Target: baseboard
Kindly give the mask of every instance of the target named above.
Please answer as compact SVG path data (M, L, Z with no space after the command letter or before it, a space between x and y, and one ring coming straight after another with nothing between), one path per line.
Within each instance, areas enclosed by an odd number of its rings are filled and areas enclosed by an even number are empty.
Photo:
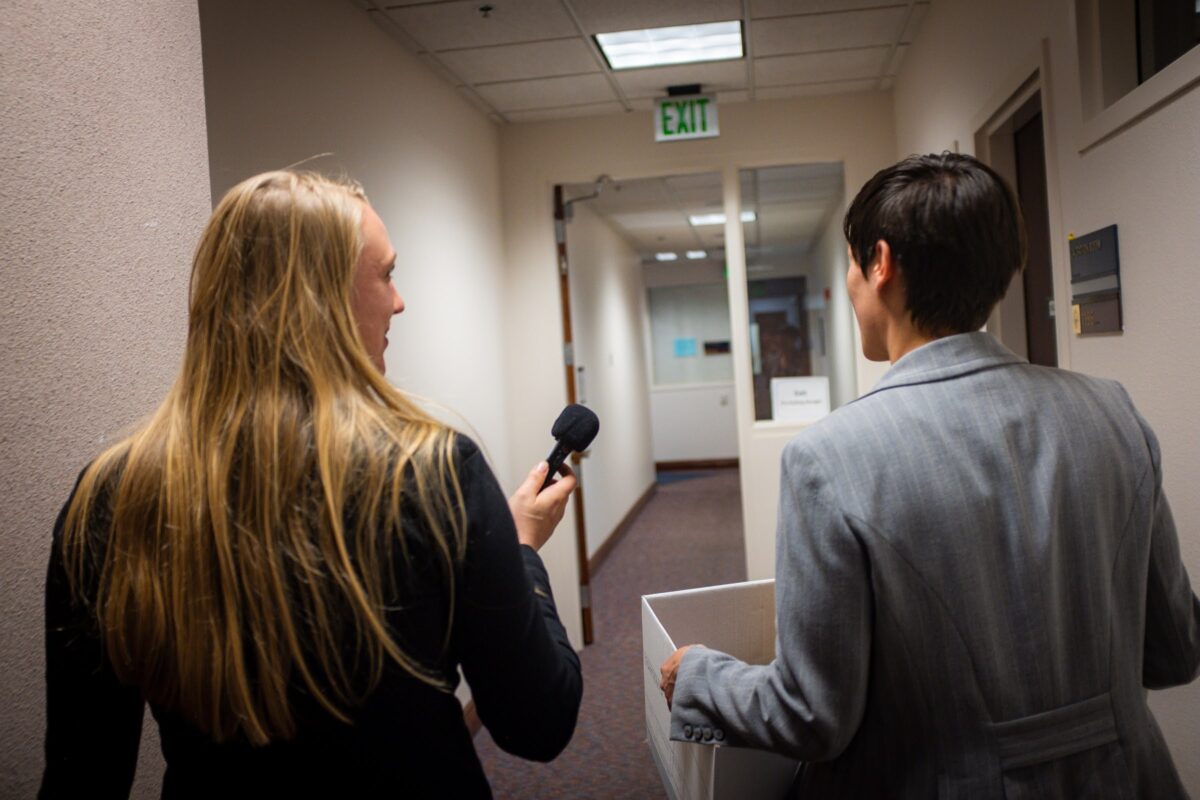
M607 558L623 536L627 533L636 517L652 497L657 488L657 483L653 481L624 516L608 537L588 560L589 573L593 575Z
M481 727L481 721L477 713L473 700L469 700L463 708L464 721L468 729L471 736L473 737L477 734Z
M656 471L684 471L714 469L739 468L739 458L730 458L728 459L684 460L654 462Z

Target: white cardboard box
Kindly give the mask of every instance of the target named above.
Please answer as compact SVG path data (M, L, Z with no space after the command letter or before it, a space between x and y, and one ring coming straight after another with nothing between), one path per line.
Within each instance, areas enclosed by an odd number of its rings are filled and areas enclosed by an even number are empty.
M758 581L642 596L642 621L647 740L670 800L744 800L748 798L779 798L785 796L799 762L770 752L734 747L670 741L670 713L659 685L661 664L682 644L701 643L752 664L767 664L774 658L775 642L774 580Z

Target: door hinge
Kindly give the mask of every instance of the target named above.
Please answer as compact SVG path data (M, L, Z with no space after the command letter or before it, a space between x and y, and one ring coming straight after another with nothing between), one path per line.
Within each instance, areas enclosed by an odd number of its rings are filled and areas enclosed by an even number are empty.
M573 343L564 343L563 348L563 355L565 366L574 366L574 358Z
M591 599L590 586L581 585L580 590L580 598L581 608L586 609L591 608Z

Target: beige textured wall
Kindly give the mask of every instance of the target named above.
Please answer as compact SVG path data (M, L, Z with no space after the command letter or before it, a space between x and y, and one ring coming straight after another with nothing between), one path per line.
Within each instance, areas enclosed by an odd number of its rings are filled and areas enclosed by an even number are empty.
M1070 279L1065 237L1070 232L1082 234L1113 223L1118 224L1125 321L1124 334L1083 339L1067 333L1068 351L1059 355L1071 369L1121 381L1159 436L1163 449L1165 491L1172 503L1193 588L1200 588L1200 496L1193 487L1200 472L1200 430L1195 411L1200 379L1196 368L1200 339L1192 294L1200 236L1195 213L1200 201L1200 90L1197 85L1097 146L1082 153L1080 85L1072 0L1020 0L1001 4L984 0L934 3L896 83L895 98L898 149L901 154L949 149L956 139L964 152L972 152L976 129L1038 64L1046 38L1050 69L1044 99L1050 180L1051 215L1062 219L1052 230L1052 254L1060 288ZM1151 695L1151 702L1190 793L1200 797L1200 682ZM1069 320L1067 299L1060 289L1057 299L1060 325Z
M392 321L386 375L395 385L443 404L450 422L473 429L506 487L512 490L537 459L510 474L502 364L502 239L499 197L499 143L495 125L348 0L205 0L200 4L212 185L215 198L243 178L329 152L306 167L329 173L345 173L362 182L398 253L395 282L407 309ZM545 428L539 441L549 452L549 420L537 420Z
M583 202L573 204L574 218L567 226L568 255L571 272L572 313L576 367L584 367L582 385L587 405L600 417L600 431L581 467L585 496L585 525L589 558L608 539L627 512L655 481L650 415L647 355L643 323L645 301L640 258L632 246Z
M33 797L41 774L44 725L43 644L43 587L52 523L78 472L106 441L151 410L171 383L182 352L186 313L186 291L193 247L210 209L199 26L195 4L169 1L117 0L100 3L29 1L5 4L0 20L0 88L5 120L0 129L0 371L0 759L0 798ZM135 797L157 796L157 738L149 730L143 740L143 764Z

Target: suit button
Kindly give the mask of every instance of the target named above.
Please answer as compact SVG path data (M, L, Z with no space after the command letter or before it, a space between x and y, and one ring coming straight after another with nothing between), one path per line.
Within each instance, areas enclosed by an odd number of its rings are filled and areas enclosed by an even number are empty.
M714 736L717 741L723 741L724 737L724 733L722 729L718 729L714 731Z
M685 724L683 727L683 732L685 737L689 739L693 738L693 727L689 724Z
M705 727L703 731L703 740L707 742L713 740L713 731L710 727Z

